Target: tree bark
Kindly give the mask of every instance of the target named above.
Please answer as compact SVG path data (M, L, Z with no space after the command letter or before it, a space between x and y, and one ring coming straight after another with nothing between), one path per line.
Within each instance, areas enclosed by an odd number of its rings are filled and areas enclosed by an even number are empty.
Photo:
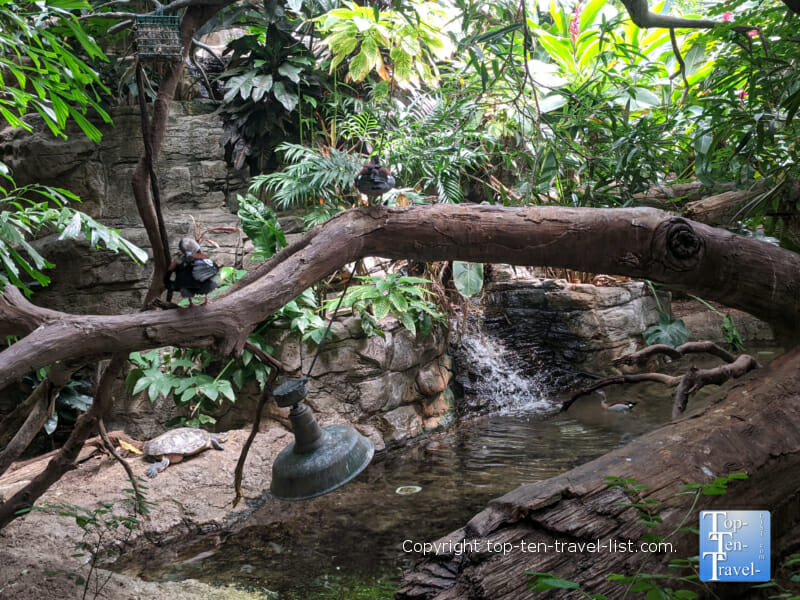
M5 502L0 505L0 530L19 516L20 512L33 506L34 502L68 471L76 467L76 461L85 441L96 429L99 421L109 410L113 404L112 392L114 383L121 374L126 363L126 355L116 354L112 358L99 381L94 396L94 400L90 408L77 419L70 436L65 444L48 464L45 470L34 478L30 483Z
M435 205L405 208L369 207L347 211L311 231L306 237L245 278L226 295L203 307L115 316L75 315L39 309L14 292L0 297L0 321L13 314L12 333L27 335L0 354L0 386L37 368L60 360L83 365L117 353L166 346L213 346L221 356L239 352L255 326L311 285L356 259L368 256L428 261L457 260L560 267L607 274L646 278L746 311L770 323L787 345L800 340L800 256L778 247L673 216L654 209L577 209L557 207L509 208L491 206Z
M162 147L169 113L169 108L184 70L184 64L190 53L194 36L203 25L218 12L228 5L233 4L235 0L222 0L204 5L196 2L189 6L181 21L181 58L170 62L166 72L159 85L158 93L154 103L152 117L149 123L149 136L152 164L156 163ZM165 248L157 210L150 192L150 176L147 155L143 151L132 177L133 192L138 211L152 248L154 268L153 278L145 300L146 306L163 292L163 277L169 264L170 248Z
M75 369L59 364L54 364L48 374L33 391L23 404L29 407L27 417L22 424L13 430L17 431L0 452L0 477L4 474L10 465L18 459L47 421L54 412L56 396L60 389L68 383ZM16 416L12 413L12 417Z
M755 373L749 374L727 393L718 393L708 408L646 435L620 449L559 476L523 486L495 500L464 527L439 540L441 551L428 557L404 575L396 600L519 600L531 598L526 571L547 572L581 583L584 590L621 599L625 587L605 580L610 574L665 573L670 560L698 555L698 534L677 530L681 527L697 527L699 510L769 509L773 512L772 557L796 548L800 511L796 473L800 463L800 350L794 350ZM677 495L687 483L706 483L736 472L748 473L748 480L731 483L725 496L702 496L694 507L692 496ZM554 543L632 541L637 551L557 552ZM645 498L657 501L655 512L663 518L663 524L653 531L641 527L639 509L623 506ZM642 553L640 545L644 531L665 536L673 545L673 552ZM637 484L648 486L638 499L608 486L604 477L635 478ZM724 583L714 598L752 597L734 584ZM488 542L513 545L508 552L486 550ZM458 553L453 549L468 541L478 551ZM537 552L521 552L522 543L539 543ZM557 592L547 598L575 598L574 592ZM707 591L690 588L706 597Z

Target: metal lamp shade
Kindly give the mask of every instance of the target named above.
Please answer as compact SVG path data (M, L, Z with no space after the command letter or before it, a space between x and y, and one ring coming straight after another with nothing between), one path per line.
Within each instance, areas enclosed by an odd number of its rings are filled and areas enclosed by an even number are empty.
M366 468L374 454L374 446L371 441L351 427L344 425L334 425L322 428L316 423L310 409L303 403L292 408L290 415L296 439L279 454L273 465L271 492L274 497L285 500L305 500L326 494L350 481Z

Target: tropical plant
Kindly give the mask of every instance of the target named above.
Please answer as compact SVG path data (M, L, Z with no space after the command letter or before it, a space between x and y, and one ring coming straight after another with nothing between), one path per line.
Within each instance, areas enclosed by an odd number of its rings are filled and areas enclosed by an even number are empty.
M683 320L672 316L664 310L654 284L648 281L649 286L654 299L659 316L659 322L645 330L642 335L647 345L664 344L673 347L677 347L687 342L689 338L689 332Z
M537 25L532 19L527 23L540 46L533 60L529 62L542 143L536 153L534 184L545 195L552 186L558 192L556 197L575 204L604 205L625 202L635 193L665 179L670 171L681 173L688 166L687 153L690 141L686 133L693 123L679 102L682 93L670 76L676 64L668 30L642 30L600 0L592 0L584 6L580 4L572 14L553 2L547 19ZM684 75L694 83L709 73L710 67L702 52L689 51L685 60ZM690 33L675 42L686 49L697 37L697 33ZM551 66L542 68L540 60Z
M490 152L498 140L483 128L483 113L475 103L461 96L446 97L441 94L419 94L405 106L398 102L394 111L389 114L385 127L382 144L398 177L412 187L426 193L435 193L439 202L448 203L458 203L464 199L464 180L482 169L490 160Z
M287 166L282 170L270 174L254 176L251 180L249 191L254 194L264 191L270 193L277 208L281 210L298 207L321 207L327 210L329 217L342 208L349 208L357 199L353 181L361 166L361 162L357 156L331 147L324 147L318 150L293 143L283 143L277 147L277 151L282 152Z
M405 276L398 273L388 273L385 277L361 276L357 278L367 283L352 287L342 300L342 307L354 309L361 317L363 327L369 328L368 332L383 336L378 322L390 313L400 321L404 327L414 334L418 331L423 335L430 335L434 322L445 322L445 314L439 310L436 304L425 298L434 293L422 286L431 284L429 280L417 277ZM331 299L326 304L326 308L330 308L339 302Z
M413 1L406 6L402 13L399 9L385 10L376 4L360 6L354 2L344 2L344 6L329 11L316 19L323 33L327 34L323 41L331 52L330 69L332 73L342 61L349 57L347 73L349 80L356 83L361 82L373 71L380 77L379 90L374 94L379 97L387 95L391 81L401 88L419 88L422 82L432 85L438 81L437 61L448 57L453 49L446 34L443 30L447 17L441 6L432 2Z
M278 221L276 213L254 195L248 194L244 196L237 195L237 202L239 206L237 213L240 219L243 231L253 243L255 251L251 257L254 260L265 260L287 245L285 236Z
M239 391L255 380L261 390L266 383L271 368L262 362L249 350L244 350L239 358L231 358L223 366L215 354L205 349L160 348L144 353L135 352L130 354L129 359L134 365L126 379L126 385L133 395L146 390L151 402L171 396L175 404L187 412L167 422L168 427L177 425L196 427L213 424L217 421L212 415L225 400L234 403L236 399L234 385ZM264 352L273 352L260 334L252 333L247 341ZM213 377L209 372L217 372Z
M766 233L779 238L782 244L796 250L800 249L800 239L797 235L800 211L793 182L800 177L797 161L793 159L800 128L797 112L800 107L800 70L797 65L796 20L787 18L785 5L780 2L769 2L757 5L739 0L714 7L713 12L728 22L705 35L706 52L714 59L715 68L704 83L693 90L693 100L697 123L694 136L695 172L698 179L710 187L723 183L735 182L737 186L757 189L759 193L740 208L733 220L741 220L753 228L763 225Z
M89 9L91 5L82 0L48 0L40 3L4 2L0 7L0 117L12 127L30 130L31 126L24 117L32 111L38 113L53 135L64 137L68 119L74 122L91 141L100 141L101 133L87 117L90 110L107 122L111 120L101 106L101 93L106 91L96 71L83 60L106 60L92 36L87 34L71 11ZM61 239L86 237L94 248L103 245L114 251L121 250L137 261L147 261L146 253L87 215L67 206L71 202L78 202L79 198L67 190L34 184L18 187L7 164L0 162L0 269L0 291L10 282L30 295L32 281L45 286L50 279L40 271L53 266L30 243L30 239L49 231L60 231Z
M92 247L100 247L102 243L107 249L117 252L121 250L136 262L147 262L147 253L119 235L118 231L105 227L89 216L66 205L71 201L80 201L78 197L64 189L34 184L18 188L7 170L0 162L0 183L4 177L11 187L0 185L0 265L4 270L0 275L0 293L6 284L11 283L29 294L31 282L22 278L27 276L40 285L47 285L50 279L40 271L53 267L28 240L50 230L60 232L60 239L76 239L84 237L90 241Z
M325 85L324 77L315 68L316 60L310 49L296 38L296 31L302 20L289 18L281 3L272 3L259 10L248 8L238 13L238 18L231 25L248 27L248 33L231 41L226 50L233 54L226 69L219 77L225 88L222 114L226 133L222 141L232 163L239 169L248 161L255 170L262 172L268 167L275 167L272 159L274 148L280 141L302 139L302 120L295 111L302 112L305 106L310 110L314 109Z
M8 1L0 5L0 70L3 74L0 84L0 115L11 126L30 130L31 125L23 119L29 110L37 112L55 136L66 137L64 130L68 119L73 120L91 141L100 141L101 133L86 117L90 108L105 121L110 123L110 119L100 104L100 92L104 90L97 73L69 45L65 40L75 43L80 53L91 59L105 59L103 53L95 41L84 30L76 17L69 11L91 9L90 4L84 0L47 0L37 3Z

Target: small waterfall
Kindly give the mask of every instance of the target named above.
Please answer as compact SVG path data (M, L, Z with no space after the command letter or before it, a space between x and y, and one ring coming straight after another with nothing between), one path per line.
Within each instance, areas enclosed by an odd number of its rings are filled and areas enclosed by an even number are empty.
M496 414L510 414L522 412L545 413L551 411L556 407L551 400L545 371L540 371L528 375L513 363L521 361L515 357L514 352L506 347L502 341L478 329L478 331L466 331L461 335L455 350L456 372L456 382L462 386L466 403L465 410L478 410Z

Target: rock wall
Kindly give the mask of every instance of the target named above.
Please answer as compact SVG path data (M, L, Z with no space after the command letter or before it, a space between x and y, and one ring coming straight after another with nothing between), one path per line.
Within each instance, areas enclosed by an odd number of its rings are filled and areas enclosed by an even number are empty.
M396 319L388 318L382 322L386 338L376 336L369 338L364 334L357 318L349 317L334 323L331 334L313 368L309 382L307 402L322 425L344 422L355 424L381 445L412 438L426 431L448 424L452 415L453 396L449 386L452 376L450 360L446 353L446 331L437 328L430 336L416 337L403 328ZM136 436L147 438L163 431L161 424L178 414L171 400L160 400L153 405L144 393L122 402L116 416L110 420L109 428L122 428ZM299 336L279 324L265 335L286 370L286 377L298 377L308 373L317 347L301 341ZM246 427L251 423L260 392L253 386L237 394L236 403L225 402L214 414L218 431ZM288 424L288 409L281 409L271 402L265 408L265 417Z
M646 285L640 282L627 282L612 286L600 287L588 284L571 284L561 280L525 280L495 281L488 286L485 301L486 307L485 328L505 341L507 346L513 349L525 367L533 370L545 363L557 380L576 371L588 371L594 373L609 372L613 359L636 350L643 345L642 332L658 321L658 312L656 304Z
M443 423L452 405L452 395L447 387L451 376L444 331L418 340L392 319L385 323L386 338L365 338L357 319L349 318L338 324L313 370L308 400L322 423L349 420L375 432L373 436L391 442L409 438ZM137 107L120 107L112 111L113 125L95 123L104 134L100 145L88 141L74 126L67 129L68 139L55 139L39 126L33 133L10 129L0 132L0 159L11 167L19 185L35 182L66 188L82 197L81 209L144 248L150 250L133 198L131 178L142 151L140 114ZM246 190L247 173L228 168L219 141L224 131L211 105L196 102L172 103L164 144L157 165L164 216L173 243L193 231L195 222L204 227L237 226L236 195ZM110 314L140 310L151 276L151 265L137 265L127 258L108 251L90 251L86 242L59 242L55 235L37 241L42 253L58 266L49 273L53 284L35 293L34 300L42 305L79 314ZM109 427L122 427L143 438L157 434L176 412L171 399L151 403L144 393L130 399L120 385L117 415L109 419ZM272 333L273 345L292 376L306 372L316 348L303 344L279 326ZM223 406L217 415L220 430L250 424L258 390L252 389L241 393L235 404ZM242 266L247 241L240 232L209 235L221 247L210 252L219 264ZM273 406L269 415L282 421L286 415ZM297 216L288 217L296 227Z
M79 209L122 233L128 239L149 251L149 243L140 221L133 196L131 178L143 148L139 107L124 106L111 110L113 125L95 122L104 135L99 145L87 140L73 124L66 128L67 139L56 138L38 124L31 133L9 128L0 132L0 159L11 167L18 185L36 182L68 189L83 198ZM194 222L203 227L238 226L238 219L233 212L236 194L245 191L248 173L233 170L225 163L223 149L219 143L223 130L213 106L199 102L172 103L163 147L157 165L164 217L171 240L175 246L181 237L193 234ZM41 252L59 267L49 272L53 284L34 294L34 301L42 305L77 313L110 314L140 310L150 279L152 265L137 265L125 256L106 251L89 252L87 242L58 242L53 235L38 242ZM238 233L209 235L220 247L212 252L218 263L228 265L242 264L243 236Z
M448 388L452 376L450 361L446 354L447 333L439 327L429 336L415 336L401 326L396 319L390 317L381 321L385 337L364 335L358 318L349 317L335 323L331 330L332 337L326 342L310 374L307 402L323 422L332 423L342 419L373 427L380 432L385 442L394 442L413 437L447 423L452 405L452 394ZM276 356L283 364L288 376L297 377L307 373L316 352L316 346L304 343L286 329L276 328L268 334L268 340L276 349Z

